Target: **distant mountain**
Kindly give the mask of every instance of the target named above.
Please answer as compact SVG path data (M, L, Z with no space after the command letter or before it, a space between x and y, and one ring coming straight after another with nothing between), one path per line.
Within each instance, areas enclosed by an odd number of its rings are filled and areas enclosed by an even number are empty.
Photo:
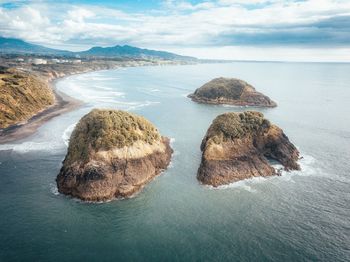
M170 60L179 60L184 61L195 60L197 59L193 57L183 56L168 52L145 49L143 49L127 45L122 45L124 46L117 45L113 47L94 47L88 50L79 52L73 52L49 48L39 45L31 44L19 39L11 38L0 37L0 53L13 54L30 54L51 55L76 56L78 55L82 57L92 57L115 58L130 58L153 59L151 58Z
M67 51L48 48L40 45L32 44L31 44L19 39L11 38L0 37L0 53L23 54L21 53L32 54L36 54L57 55L67 55L71 53L72 52Z
M191 57L178 55L173 53L163 51L159 51L139 48L127 45L117 45L113 47L94 47L86 51L76 53L83 57L85 56L88 57L119 57L140 58L154 58L172 60L194 60L197 58Z

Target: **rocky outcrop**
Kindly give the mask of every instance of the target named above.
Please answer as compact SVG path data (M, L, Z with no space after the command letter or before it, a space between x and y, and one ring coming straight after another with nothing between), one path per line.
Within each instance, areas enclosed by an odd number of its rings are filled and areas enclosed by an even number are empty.
M89 201L103 201L123 197L129 197L140 190L141 188L169 165L171 157L173 151L170 146L168 138L161 136L156 128L148 121L142 117L122 111L110 110L99 110L95 109L81 119L75 128L71 136L67 154L56 180L59 192L68 195Z
M279 162L283 165L285 170L299 170L300 168L297 162L299 158L299 152L280 128L272 124L264 117L262 113L251 111L240 113L226 113L218 116L213 122L209 128L201 144L202 155L202 159L197 176L198 180L204 184L211 185L215 187L245 179L259 176L264 177L278 175L278 172L269 164L269 158Z
M247 106L270 107L275 107L278 105L268 97L259 92L256 91L255 88L246 82L245 81L233 78L222 78L216 78L205 84L199 88L192 94L187 97L191 98L195 102L211 104L225 104L241 106Z
M48 83L33 73L25 72L15 69L10 69L2 68L0 71L0 130L26 121L41 111L54 104L55 100L54 93Z

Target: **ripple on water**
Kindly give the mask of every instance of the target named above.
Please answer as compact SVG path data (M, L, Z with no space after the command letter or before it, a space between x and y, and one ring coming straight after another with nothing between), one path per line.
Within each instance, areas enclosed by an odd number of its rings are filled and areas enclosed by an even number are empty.
M11 150L21 154L29 153L35 151L39 151L46 152L51 151L53 152L62 148L62 143L60 143L53 141L48 141L38 142L26 141L26 142L15 144L8 144L0 145L0 151L4 151Z

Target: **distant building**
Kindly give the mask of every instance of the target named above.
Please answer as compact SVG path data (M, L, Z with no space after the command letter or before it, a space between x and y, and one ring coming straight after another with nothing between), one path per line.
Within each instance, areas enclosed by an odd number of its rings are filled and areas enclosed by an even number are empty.
M81 62L81 60L77 59L76 60L72 60L72 63L75 64L80 64Z
M19 62L24 62L24 59L22 58L18 58L14 61Z
M32 63L36 65L43 64L47 64L47 60L43 59L35 58L32 60Z

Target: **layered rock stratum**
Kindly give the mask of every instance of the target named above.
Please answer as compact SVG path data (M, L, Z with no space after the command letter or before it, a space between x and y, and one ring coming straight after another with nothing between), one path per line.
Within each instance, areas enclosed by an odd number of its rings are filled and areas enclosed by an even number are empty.
M69 143L68 151L56 180L59 192L68 195L89 201L103 201L115 198L128 197L141 190L142 187L159 174L169 165L173 151L170 146L168 138L161 136L156 127L143 117L122 111L94 109L80 120L72 133Z
M54 104L55 100L55 97L51 87L49 86L48 82L42 79L38 76L34 74L14 69L0 68L0 129L6 128L10 126L25 122L33 116L41 111Z
M240 106L246 106L269 107L275 107L278 105L268 97L259 92L257 92L253 86L242 80L234 78L226 78L220 77L212 80L200 87L201 88L196 89L194 93L187 96L194 101L199 103L216 104L226 104Z
M215 187L254 177L265 177L278 175L278 171L272 167L269 160L274 160L283 165L285 170L299 170L300 166L297 162L299 158L299 152L280 128L275 125L271 124L269 120L265 119L263 113L252 111L238 113L226 113L218 116L213 122L209 128L201 144L202 158L197 177L200 182L207 185L211 185Z

